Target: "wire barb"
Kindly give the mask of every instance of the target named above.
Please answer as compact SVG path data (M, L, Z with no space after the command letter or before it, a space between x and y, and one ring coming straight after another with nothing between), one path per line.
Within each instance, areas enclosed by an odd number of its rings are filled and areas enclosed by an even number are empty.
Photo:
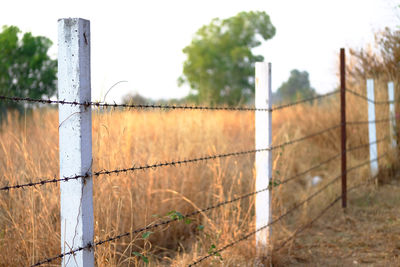
M99 108L116 108L139 109L155 109L168 110L172 109L189 110L212 110L216 111L221 110L236 111L265 111L263 112L271 111L271 109L258 108L248 107L240 107L206 106L184 105L153 104L119 104L113 103L93 102L89 102L81 103L74 101L57 100L43 99L36 99L25 97L16 97L0 96L0 100L5 100L17 102L26 102L44 104L53 104L72 105L76 106L77 105L86 107L91 106Z
M43 104L47 104L78 105L87 107L91 106L99 108L115 108L140 109L150 109L173 110L177 109L184 110L210 110L219 111L223 110L228 111L257 111L270 112L288 107L297 105L303 103L310 102L314 100L321 99L335 94L339 92L338 90L322 95L318 95L314 97L304 99L283 105L277 106L271 109L264 108L244 107L203 106L189 105L179 105L157 104L123 104L96 102L89 102L81 103L74 101L57 100L43 99L37 99L26 97L13 97L1 95L0 100L5 100L17 102L26 102Z

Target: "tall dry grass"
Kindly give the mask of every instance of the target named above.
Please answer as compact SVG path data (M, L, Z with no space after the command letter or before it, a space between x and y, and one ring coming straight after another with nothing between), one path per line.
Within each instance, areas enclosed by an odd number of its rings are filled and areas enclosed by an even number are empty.
M167 213L174 210L184 214L254 191L254 155L244 155L173 167L98 177L94 181L95 241L136 229L165 218ZM252 149L254 145L254 114L250 112L200 111L114 111L110 112L93 112L93 170L113 169L158 162ZM97 266L135 266L145 264L132 252L138 252L148 257L151 266L184 266L200 256L207 255L211 246L221 247L254 229L254 196L207 212L193 218L190 225L180 221L155 229L149 238L143 238L141 234L126 237L97 247L95 253ZM32 264L41 259L60 253L59 185L48 185L35 188L0 192L0 266L19 266ZM58 114L56 110L38 109L21 120L11 114L0 130L0 169L2 185L34 181L42 177L52 177L58 174ZM337 95L318 103L298 106L273 112L273 143L278 144L316 132L339 123L339 105ZM340 128L325 134L273 151L273 178L283 180L312 166L340 152ZM336 160L296 180L273 189L273 202L274 216L279 216L340 173L340 160ZM301 225L314 216L340 192L340 183L335 183L327 191L274 226L274 244L278 245ZM221 253L223 261L218 257L213 257L204 262L204 266L253 266L256 259L253 237ZM348 121L367 121L366 103L348 94ZM348 147L368 143L367 125L348 127ZM348 154L348 167L354 166L368 160L369 153L366 147ZM369 165L348 174L350 185L369 178ZM388 134L388 124L380 124L378 128L378 139ZM310 186L310 178L317 175L324 180L317 186ZM377 118L387 117L388 107L378 107ZM289 257L288 252L284 250L275 255L274 263L279 265L279 257ZM376 99L388 99L385 90L379 89ZM379 155L388 149L388 142L379 143ZM353 88L363 93L365 88Z

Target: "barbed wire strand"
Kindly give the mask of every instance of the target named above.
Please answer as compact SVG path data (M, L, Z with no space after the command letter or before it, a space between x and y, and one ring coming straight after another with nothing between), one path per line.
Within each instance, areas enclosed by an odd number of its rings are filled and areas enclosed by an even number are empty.
M357 146L351 147L346 149L346 152L349 152L361 149L367 147L371 146L373 144L377 144L389 139L389 136L386 136L382 138L366 144L362 144Z
M251 236L264 229L272 225L281 220L288 215L309 201L328 188L328 187L341 178L341 173L324 186L314 193L312 194L304 200L297 204L282 215L268 223L268 224L261 227L245 235L239 239L228 244L221 248L210 253L209 254L198 259L194 262L188 266L192 266L197 264L212 256L213 256L237 244L238 243L247 239ZM346 169L346 173L350 172L374 161L378 161L381 158L387 155L387 153L385 153L380 156L374 159L355 166L347 170ZM330 204L322 214L324 213L340 199L341 199L341 195L340 197ZM321 214L317 219L322 216Z
M389 104L396 103L396 101L379 101L373 100L364 95L361 94L354 91L350 89L346 89L346 92L348 92L362 99L367 101L368 102L375 104L381 105L385 104Z
M351 169L347 169L346 173L347 173L354 170L362 167L372 162L378 161L384 157L388 155L388 152L386 152L382 154L376 158L368 161L366 161L362 163L350 168Z
M93 172L93 176L109 175L143 170L154 169L162 167L182 165L195 162L204 161L233 156L238 156L253 153L261 152L270 150L270 148L265 148L263 149L259 149L251 150L221 154L205 156L197 158L178 160L171 161L167 162L156 163L148 165L135 166L128 168L117 169L111 170L104 170ZM70 177L66 177L57 179L42 180L37 182L30 182L30 183L7 186L0 188L0 191L8 190L13 189L17 189L27 187L42 185L49 183L66 182L70 180L74 180L82 178L86 178L90 177L90 174L86 174L84 175L78 175Z
M172 110L176 109L185 110L218 110L241 111L263 111L265 112L277 110L285 108L303 103L308 102L330 96L339 92L340 91L334 91L329 93L309 98L304 99L291 103L273 107L272 109L263 108L243 107L217 107L207 106L185 105L152 104L123 104L96 102L86 102L82 103L75 101L56 100L44 99L37 99L26 97L18 97L0 96L0 100L4 100L18 102L27 102L43 104L57 104L79 106L89 107L90 106L101 108L113 108L142 109L151 109Z
M68 105L89 107L90 106L100 108L110 108L115 109L115 108L138 109L151 109L172 110L176 109L177 110L218 110L241 111L271 111L271 109L258 108L248 107L218 107L206 106L184 105L179 105L157 104L121 104L113 103L91 102L87 102L81 103L76 101L54 100L47 99L47 100L42 99L38 99L19 97L14 97L0 96L0 100L6 100L20 102L27 102L45 104L57 104Z
M320 162L319 164L315 165L312 167L295 175L284 180L279 183L280 184L285 184L302 176L314 170L318 169L324 165L337 159L341 156L341 153L338 153L324 161Z
M295 233L282 243L278 248L274 249L274 250L278 251L282 248L299 233L303 231L307 228L309 227L317 220L332 206L343 197L341 196L336 199L326 208L315 218L308 223L304 226L295 231ZM380 156L375 159L368 161L365 162L355 166L347 170L347 172L357 169L365 165L378 160L386 156L388 153L386 152ZM367 180L367 182L363 182L356 185L347 189L347 193L363 185L367 185L369 181L373 180L378 176L376 175Z
M337 197L332 203L325 208L313 219L306 224L296 230L291 236L281 243L279 247L273 249L274 251L278 251L284 247L288 242L292 240L300 233L312 226L312 224L320 218L338 201L343 197L341 196ZM368 181L369 182L375 179L376 179L377 175L371 177L365 182L363 182L349 188L348 188L347 192L351 192L353 190L362 186L368 185Z
M339 158L342 154L343 153L338 153L333 156L308 169L293 176L284 180L279 182L279 184L284 184L290 181L300 177L314 170L319 168L324 165L329 163ZM360 149L367 147L368 147L373 144L377 144L389 139L389 136L385 136L384 138L365 144L359 145L360 146L351 147L345 150L344 153L346 153Z
M178 160L171 161L167 162L156 163L148 165L136 166L126 168L110 170L104 170L93 172L92 176L96 176L118 174L127 172L131 172L143 170L154 169L162 167L182 165L202 161L213 160L219 158L223 158L227 157L245 155L259 152L270 151L278 149L320 135L332 130L340 127L340 125L335 125L337 126L330 127L315 133L296 139L277 145L266 148L250 150L235 152L220 154L204 156L197 158ZM73 176L72 177L56 178L46 180L42 180L35 182L31 182L23 184L19 184L4 186L0 188L0 191L7 191L11 189L19 189L27 187L32 187L39 186L51 183L66 182L72 180L89 178L91 174L87 173L86 174Z
M308 139L318 136L330 131L341 127L341 124L338 124L324 129L320 131L316 132L306 136L296 139L282 143L283 144L275 145L271 146L270 150L274 150L285 147L286 146L291 145L295 143L301 142Z
M363 124L378 123L382 123L391 121L393 119L387 118L389 119L380 119L369 121L354 121L346 122L346 125L359 125Z
M263 149L243 151L209 156L191 159L174 161L140 166L122 169L108 170L104 170L98 171L93 173L93 177L94 176L117 174L123 172L136 171L140 170L153 169L161 167L169 166L173 166L202 161L225 157L234 156L244 155L245 154L254 153L276 149L319 135L327 131L340 127L338 125L313 134L275 146L273 146L269 149ZM7 191L13 189L21 189L27 187L33 187L40 186L51 183L66 182L70 180L74 180L82 178L84 179L90 177L90 174L83 175L79 175L71 177L58 178L54 177L53 179L43 179L39 181L35 182L31 182L23 184L18 184L0 187L0 191ZM287 179L281 182L283 184L303 175L307 173L312 170L317 169L323 165L328 163L341 156L338 154L305 171ZM361 145L357 147L350 148L346 150L347 152L351 151L377 143L381 142L388 138L387 135L386 137L376 141L366 144Z
M283 241L279 247L273 249L274 251L278 251L284 247L289 241L293 239L301 232L310 227L311 227L311 225L325 214L328 210L334 206L334 204L338 202L342 197L343 196L339 196L321 211L318 215L306 224L296 230L295 233L288 238L284 241Z

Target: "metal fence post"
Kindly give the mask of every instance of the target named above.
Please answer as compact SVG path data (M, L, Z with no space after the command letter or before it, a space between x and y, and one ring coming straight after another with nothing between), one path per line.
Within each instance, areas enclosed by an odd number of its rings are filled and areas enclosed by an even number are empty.
M376 140L377 140L376 136L375 109L375 105L374 101L375 97L374 92L374 80L372 79L368 79L367 82L367 96L371 101L368 102L368 121L370 122L368 125L369 129L368 133L369 133L370 153L371 166L370 164L371 171L371 175L374 176L378 173L378 162L379 161L373 160L377 158L378 154L378 150Z
M91 107L79 105L65 105L59 104L59 111L60 177L69 177L79 175L90 175L86 178L67 181L60 184L61 202L61 249L62 253L93 243L93 230L94 226L93 213L93 198L91 168L92 162L92 134ZM90 21L77 18L69 18L58 20L58 42L59 46L58 55L58 92L60 100L71 101L82 103L91 101L90 47ZM85 249L66 256L62 260L62 266L94 266L94 256L93 249Z
M390 103L389 106L390 127L390 132L391 144L392 148L396 148L397 144L396 135L396 117L394 99L394 84L393 82L389 82L388 85L388 99Z
M341 47L340 52L340 83L341 87L340 91L341 117L341 154L342 152L341 159L341 171L342 177L341 181L342 189L342 207L345 208L347 207L347 164L346 141L346 100L345 67L345 49Z
M258 109L267 109L271 110L272 103L271 98L271 63L257 62L255 72L255 107ZM255 141L256 149L263 149L271 146L272 138L271 124L272 120L272 111L255 111ZM256 153L256 191L269 187L272 177L272 152L270 150ZM256 195L256 230L266 225L270 222L272 213L271 208L271 194L269 190ZM258 253L263 253L264 249L268 248L271 232L270 226L256 233L256 240Z

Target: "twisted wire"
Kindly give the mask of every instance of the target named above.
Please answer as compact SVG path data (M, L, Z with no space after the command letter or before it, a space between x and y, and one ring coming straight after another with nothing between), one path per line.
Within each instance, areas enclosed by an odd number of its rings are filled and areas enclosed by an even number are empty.
M308 169L295 175L284 180L279 183L280 184L284 184L290 181L298 178L314 170L318 169L322 166L331 162L338 158L343 154L341 153L337 153L331 157ZM385 137L369 143L360 145L359 146L351 147L345 150L344 153L347 153L356 150L366 147L367 147L373 144L377 144L386 140L389 139L389 136L385 136Z
M389 139L389 136L386 136L382 138L366 144L362 144L358 146L351 147L347 149L346 148L346 152L349 152L363 148L368 147L373 144L377 144Z
M386 119L378 119L370 121L354 121L346 122L346 125L358 125L374 123L381 123L388 122L392 120L393 119L390 118Z
M44 99L37 99L26 97L18 97L0 96L0 100L5 100L17 102L27 102L45 104L57 104L79 106L89 107L90 106L101 108L116 108L139 109L151 109L172 110L176 109L185 110L217 110L240 111L263 111L265 112L277 110L297 105L303 103L308 102L330 96L339 92L338 90L326 94L320 95L313 97L304 99L290 103L274 107L270 109L266 108L242 107L221 107L186 105L179 105L157 104L123 104L95 102L90 101L82 103L75 101L56 100Z
M110 170L104 170L93 172L93 176L109 175L143 170L154 169L162 167L170 166L174 166L203 161L211 160L221 158L233 156L237 156L254 153L271 150L271 148L265 148L263 149L258 149L243 151L221 154L205 156L197 158L178 160L167 162L156 163L148 165L134 166L129 168L125 168ZM48 183L66 182L70 180L74 180L82 178L89 178L90 174L86 173L85 175L78 175L70 177L66 177L57 179L42 180L37 182L32 182L24 184L19 184L8 186L0 187L0 191L8 190L47 184Z
M346 170L346 174L347 173L354 170L362 167L372 162L378 161L382 158L388 155L388 152L386 152L382 154L376 158L371 160L366 161L362 163L352 167L351 168Z
M18 102L26 102L46 104L57 104L68 105L89 107L90 106L101 108L116 108L139 109L151 109L172 110L176 109L185 110L218 110L241 111L271 111L271 109L258 108L248 107L219 107L205 106L183 105L154 104L125 104L94 102L89 101L82 103L76 101L72 101L43 99L36 99L25 97L14 97L0 96L0 100L6 100Z
M92 176L96 176L117 174L121 173L152 169L169 166L174 166L197 162L202 161L213 160L219 158L223 158L227 157L244 155L249 154L266 151L270 151L278 149L317 136L334 129L340 127L340 124L335 126L331 127L312 134L277 145L266 148L250 150L235 152L220 154L204 156L197 158L178 160L173 161L150 164L151 165L134 166L129 168L125 168L110 170L102 170L93 172ZM33 187L47 184L51 183L66 182L72 180L89 178L91 176L88 172L87 174L72 176L73 177L56 178L34 182L4 186L0 188L0 191L7 191L11 189L19 189L27 187Z
M276 106L270 109L266 108L240 107L218 107L206 106L184 105L153 104L123 104L95 102L90 101L82 103L75 101L56 100L44 99L37 99L26 97L16 97L0 96L0 100L5 100L19 102L27 102L45 104L58 104L80 106L88 107L91 106L101 108L113 108L142 109L151 109L172 110L176 109L185 110L218 110L241 111L262 111L266 112L270 111L274 111L290 107L304 103L320 99L334 95L340 92L340 90L336 90L331 92L313 97L303 99L289 103ZM386 104L395 103L395 101L374 101L368 98L367 97L349 89L346 89L346 91L363 99L369 102L376 104Z
M285 147L286 146L291 145L295 143L301 142L310 138L312 138L323 134L330 131L341 127L341 124L338 124L317 132L311 134L300 138L285 142L281 144L277 145L271 146L270 150L274 150Z
M366 101L371 103L380 105L389 104L395 103L395 101L379 101L373 100L364 95L361 94L354 91L350 89L346 89L346 92L348 92Z

